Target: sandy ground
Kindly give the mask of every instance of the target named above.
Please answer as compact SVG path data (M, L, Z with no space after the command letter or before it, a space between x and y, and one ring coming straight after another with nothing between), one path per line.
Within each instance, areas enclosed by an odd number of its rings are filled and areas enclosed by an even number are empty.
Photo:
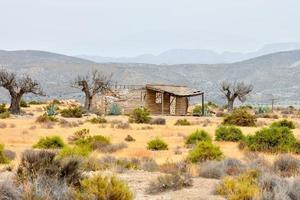
M213 138L216 127L222 122L222 118L212 117L185 117L194 124L190 126L174 126L175 121L184 117L173 116L162 116L167 120L167 124L162 126L158 125L134 124L130 124L131 128L127 129L122 129L112 128L109 123L102 125L96 125L85 121L93 116L76 119L65 119L68 121L81 121L85 123L77 127L68 128L64 128L57 124L52 127L54 128L47 128L35 122L36 118L43 113L40 105L24 109L28 113L32 113L33 116L25 115L27 116L15 117L13 116L9 119L0 119L0 125L5 124L7 128L0 128L0 143L4 144L6 148L15 151L19 157L22 151L31 148L33 144L37 142L41 137L55 135L60 135L67 143L67 138L77 130L84 128L90 129L90 133L93 135L101 134L110 137L113 143L124 142L124 138L128 135L133 136L137 141L128 144L128 148L127 148L112 154L115 156L120 157L141 157L146 156L154 158L159 163L169 162L182 160L189 151L184 147L184 137L190 134L197 129L202 129L208 132ZM226 156L240 159L244 159L244 153L237 148L238 143L226 142L213 142L218 145ZM147 142L155 137L159 137L166 141L169 145L169 150L153 152L146 149ZM240 127L244 134L253 134L262 127ZM105 118L109 121L117 120L128 121L128 116L108 116ZM273 119L258 119L263 122L269 124L276 120ZM299 139L300 135L300 129L298 128L294 130L294 133ZM174 152L177 147L183 152L181 155L176 155ZM300 123L300 119L292 119L296 124ZM265 155L271 159L275 156L269 155Z
M212 193L214 193L213 189L219 181L214 179L197 178L193 178L193 186L191 187L176 191L169 191L155 195L150 195L145 193L145 191L151 181L155 180L162 173L158 173L139 171L131 171L124 174L119 174L118 177L119 177L127 182L129 186L133 191L135 195L135 200L193 200L221 200L225 199Z
M122 129L112 128L109 123L102 125L96 125L85 121L93 116L76 119L65 119L68 121L80 121L85 123L77 127L67 128L62 127L58 124L54 125L53 128L47 128L35 122L36 118L43 113L41 105L35 106L31 105L30 108L26 108L25 111L34 115L29 117L29 115L18 117L13 116L9 119L0 119L0 124L6 124L5 128L0 128L0 143L4 144L6 148L15 151L19 157L21 152L32 147L41 137L55 135L60 135L67 143L67 138L76 131L85 128L90 129L90 133L93 135L101 134L110 137L113 143L124 142L124 138L128 135L132 136L137 140L134 142L128 143L128 148L122 150L111 154L118 157L141 157L146 156L154 158L159 163L169 162L182 160L189 151L184 147L184 137L198 129L202 129L208 132L213 137L217 126L222 122L222 118L212 117L189 117L167 116L162 116L167 120L167 124L162 126L158 125L134 124L130 124L130 129ZM237 148L238 143L226 142L213 142L218 145L226 156L240 159L244 159L244 153ZM169 146L169 150L153 152L146 149L147 142L155 137L159 137L166 141ZM173 126L177 119L187 118L187 119L194 124L190 126ZM244 134L253 134L262 127L240 127ZM128 121L128 116L108 116L105 118L109 121L117 120ZM269 124L277 120L271 119L258 119L264 123ZM298 127L293 131L296 137L300 138L300 129ZM177 147L183 152L181 155L176 155L174 152ZM292 119L296 124L300 124L300 119ZM271 159L275 156L269 155L265 156Z
M67 138L76 131L85 128L89 128L92 135L100 134L111 137L112 143L124 142L124 138L128 135L135 137L136 141L127 143L129 147L111 154L112 156L121 157L142 157L146 156L154 159L160 164L165 162L180 161L186 157L188 150L184 146L184 138L199 128L207 131L213 138L216 127L222 122L222 118L212 117L187 117L163 116L167 121L167 125L162 125L130 124L130 129L122 129L112 128L110 124L98 125L92 124L85 121L94 116L85 117L78 119L64 119L70 122L79 121L84 122L77 127L68 128L63 128L57 123L51 128L44 127L40 124L36 123L36 118L43 113L41 105L31 106L25 109L26 113L30 113L33 115L17 116L13 116L9 119L0 119L0 143L4 144L6 149L14 150L17 154L16 163L24 150L29 149L42 137L46 136L57 135L63 138L67 144ZM173 191L167 192L157 195L148 195L144 192L150 181L156 179L159 173L152 173L140 171L134 171L118 175L120 178L126 180L135 194L137 200L141 200L145 199L150 200L168 200L185 199L216 200L224 198L213 195L213 189L218 180L199 178L193 178L194 182L193 186L179 191ZM213 142L219 146L226 157L231 157L243 160L245 156L243 152L238 149L238 144L230 142ZM146 149L147 142L155 137L159 137L166 141L169 146L169 150L163 151L151 151ZM174 126L175 121L186 117L194 125L188 126ZM240 127L244 134L253 134L262 127ZM291 119L296 123L297 127L293 132L297 138L300 138L300 119L295 118ZM128 121L128 116L108 116L104 117L109 121L117 120ZM262 123L267 125L277 120L271 119L259 119ZM267 159L273 160L276 155L264 154ZM175 154L175 149L179 148L182 154ZM93 153L97 156L104 156L100 153Z

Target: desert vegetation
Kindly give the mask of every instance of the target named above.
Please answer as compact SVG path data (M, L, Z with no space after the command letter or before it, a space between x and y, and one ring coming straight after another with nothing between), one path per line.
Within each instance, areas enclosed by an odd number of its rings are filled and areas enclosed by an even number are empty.
M29 118L2 118L0 124L1 132L0 161L1 173L10 173L10 178L5 185L0 182L0 191L5 189L6 193L0 193L0 198L8 196L17 199L95 199L105 197L113 199L141 199L145 196L150 199L160 196L170 196L174 193L183 194L195 200L203 194L209 199L219 198L236 199L267 199L271 196L281 199L281 194L292 199L298 194L297 188L300 174L299 159L300 147L298 118L295 117L296 107L288 114L281 114L283 108L273 113L266 108L262 114L278 115L278 118L267 118L257 114L257 108L248 106L236 107L231 112L211 103L205 105L210 115L202 117L194 116L177 117L171 116L152 116L148 110L143 108L138 108L128 115L116 114L110 114L102 116L87 112L77 104L66 104L55 101L50 101L42 104L32 104L28 107L22 107L22 111L34 113ZM0 113L10 113L8 108L4 104L0 106ZM201 191L204 183L208 188ZM274 188L269 187L270 183L275 183ZM217 115L218 111L225 114L221 116ZM264 125L258 125L262 120ZM61 190L65 195L61 195Z

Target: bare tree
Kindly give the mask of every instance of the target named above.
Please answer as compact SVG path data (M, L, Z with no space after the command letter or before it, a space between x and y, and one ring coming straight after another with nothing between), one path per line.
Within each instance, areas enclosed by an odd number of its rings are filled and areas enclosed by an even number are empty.
M241 102L245 102L246 100L247 95L253 90L253 86L250 84L246 84L243 82L236 82L232 83L225 81L224 80L221 84L221 88L220 89L223 94L227 100L228 106L228 110L231 111L233 110L233 107L235 99L238 98Z
M0 87L6 88L5 89L9 92L11 99L10 107L9 109L12 114L20 114L20 102L23 95L27 93L31 93L37 95L45 95L40 87L38 82L30 78L28 75L18 78L16 74L12 72L8 72L8 71L3 69L1 70L0 71Z
M85 96L85 102L84 107L87 111L91 111L92 107L92 103L96 94L102 94L110 90L111 76L106 76L102 74L101 75L99 71L95 70L94 70L90 73L89 73L85 76L81 76L79 75L75 80L72 85L72 87L80 89L84 92Z

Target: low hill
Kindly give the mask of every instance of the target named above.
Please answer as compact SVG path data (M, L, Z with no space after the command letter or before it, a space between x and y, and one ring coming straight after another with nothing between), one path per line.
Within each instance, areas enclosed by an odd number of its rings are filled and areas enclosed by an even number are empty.
M3 52L0 52L0 65L11 70L14 70L21 74L27 73L40 81L49 96L61 98L80 98L81 92L70 88L70 81L79 74L84 74L92 69L98 69L108 74L113 74L113 80L120 84L132 84L161 83L184 84L204 91L208 100L222 102L218 88L219 84L222 80L229 80L233 81L240 80L253 84L255 89L251 98L251 102L265 103L269 103L270 97L272 95L278 98L280 104L289 104L300 103L300 96L299 92L300 82L299 76L300 72L300 50L275 53L239 62L228 64L193 64L171 65L138 64L130 63L97 63L72 57L44 52L40 54L34 51L34 56L25 52L20 51L16 55L10 54L9 59L3 59ZM7 94L2 92L2 96L3 101L8 99Z

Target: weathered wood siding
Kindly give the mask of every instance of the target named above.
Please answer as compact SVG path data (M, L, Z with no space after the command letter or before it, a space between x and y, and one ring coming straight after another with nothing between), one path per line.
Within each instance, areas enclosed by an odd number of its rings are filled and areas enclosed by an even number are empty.
M178 115L186 115L187 111L188 101L187 97L176 97L176 103L175 114Z
M162 103L156 103L156 93L158 92L151 90L147 90L146 92L145 107L149 110L151 114L162 114ZM168 115L169 113L170 115L170 95L166 93L165 92L163 96L164 108L164 114Z

